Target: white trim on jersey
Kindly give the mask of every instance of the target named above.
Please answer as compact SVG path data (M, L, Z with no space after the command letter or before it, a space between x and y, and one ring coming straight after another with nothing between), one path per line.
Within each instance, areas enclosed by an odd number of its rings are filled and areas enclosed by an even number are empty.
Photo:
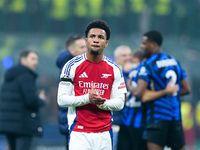
M62 71L61 75L66 74L64 75L69 76L71 69L73 65L84 61L85 59L86 61L86 59L85 55L87 54L81 54L83 55L78 55L80 56L75 57L67 62L64 66Z

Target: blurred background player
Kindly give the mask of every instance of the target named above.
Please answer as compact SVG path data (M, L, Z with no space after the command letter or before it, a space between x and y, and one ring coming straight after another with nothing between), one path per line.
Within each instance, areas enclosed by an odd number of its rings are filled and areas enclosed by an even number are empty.
M133 67L132 60L132 52L130 47L126 45L120 45L116 47L114 51L114 58L118 65L121 67L125 81L126 83L126 79L128 78L128 73L132 68ZM117 142L120 122L120 118L122 114L122 111L113 111L113 136L114 150L116 150L117 146ZM124 70L125 63L126 64L127 64L125 68ZM128 65L129 64L131 65Z
M114 56L115 60L117 63L121 68L122 69L125 80L125 82L128 77L128 75L129 71L134 67L132 66L131 65L134 65L132 63L133 58L132 57L132 52L130 47L126 45L119 45L119 46L115 48L114 52ZM124 67L126 63L127 65L128 63L132 64L130 65L131 66L126 65L125 69Z
M146 150L147 148L146 143L142 138L142 134L144 130L145 119L142 104L142 102L133 95L132 96L129 90L126 95L127 100L124 107L123 112L121 116L121 123L118 138L117 150ZM128 78L132 80L132 86L136 87L137 86L137 82L138 70L141 66L137 66L143 61L143 55L142 51L135 51L133 54L134 63L130 62L126 63L124 66L128 65L128 67L134 65L134 67L129 73Z
M143 35L142 40L141 47L147 60L144 63L139 72L139 78L136 88L131 89L133 95L140 98L142 97L146 89L158 91L163 90L172 79L172 85L179 84L179 89L178 93L162 96L151 101L146 102L147 109L146 114L146 124L145 131L143 137L147 141L147 145L149 150L163 150L165 145L166 146L170 147L174 150L184 150L185 141L184 136L182 125L180 106L180 96L190 93L190 88L185 71L181 67L178 61L173 57L166 54L162 51L160 47L162 44L163 39L161 33L157 31L149 31ZM130 81L127 85L131 86Z
M65 44L66 46L66 50L61 52L58 57L56 61L56 65L60 70L61 71L66 62L73 58L73 57L77 56L86 52L86 48L85 39L80 35L72 35L70 36L69 36ZM59 129L60 133L66 137L66 149L68 150L68 138L69 134L68 125L67 115L68 107L59 107L58 105L58 117Z
M0 132L6 135L10 150L30 150L33 138L33 136L41 136L43 131L41 124L39 109L45 105L45 100L46 98L43 91L38 94L36 84L37 75L35 71L36 67L38 64L38 57L37 53L31 50L24 50L20 54L19 64L15 66L8 70L5 74L4 81L1 88L0 99L1 99L0 104Z
M127 100L124 107L123 112L121 116L121 123L118 138L117 150L146 150L146 144L144 140L142 140L142 136L144 125L145 118L143 114L143 111L142 102L133 95L132 96L129 90L126 95ZM131 66L135 65L134 66L134 67L129 73L128 78L132 80L132 86L136 87L137 85L137 73L139 66L138 68L139 63L143 61L143 55L142 51L135 51L133 54L134 63L129 63L129 62L124 65L126 68L126 65Z
M142 139L142 137L145 125L146 118L145 115L145 107L141 100L133 95L132 95L130 91L128 91L126 95L127 99L127 100L124 107L122 116L121 117L121 122L120 129L118 137L118 141L117 150L125 150L123 149L130 150L147 150L147 148L146 141ZM133 59L132 57L133 62L132 66L136 66L129 72L129 79L131 82L131 86L135 88L136 86L137 88L138 73L140 69L144 62L141 62L145 59L144 58L143 52L139 50L140 51L135 51L133 54ZM165 90L157 92L153 92L149 91L148 92L148 96L146 96L145 97L145 101L153 99L166 94L170 94L178 91L178 86L171 86L171 82L169 84ZM147 92L145 92L145 96L147 93Z

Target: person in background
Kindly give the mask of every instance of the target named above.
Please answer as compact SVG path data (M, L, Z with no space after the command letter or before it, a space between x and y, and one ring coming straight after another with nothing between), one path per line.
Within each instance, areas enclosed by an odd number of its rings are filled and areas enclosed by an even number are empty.
M129 46L125 45L120 45L116 47L114 51L114 58L116 62L120 67L122 70L125 81L125 83L128 77L128 73L132 68L131 69L132 65L132 55L131 48ZM117 147L119 127L120 123L120 118L122 114L122 111L113 111L113 140L114 150L116 150ZM124 68L125 64L130 64L130 66L126 65L125 70Z
M66 48L67 49L61 52L60 53L56 61L56 66L61 69L62 69L62 68L68 60L72 59L74 57L82 54L86 52L86 46L84 38L80 35L73 35L69 36L65 44Z
M86 52L86 48L85 39L80 35L73 35L69 36L65 44L67 50L61 52L58 57L56 61L56 65L60 70L61 71L66 62L73 58L73 57L77 56ZM69 137L68 122L67 117L68 107L59 107L58 105L58 117L59 129L60 133L66 137L66 150L68 150L68 135Z
M114 56L115 60L120 67L123 68L124 64L129 61L131 61L132 57L132 55L131 48L129 46L125 45L120 45L116 47L114 51Z
M127 99L123 110L123 114L121 116L121 122L120 129L118 137L118 141L117 150L147 150L146 141L142 139L142 137L145 125L145 107L141 100L133 95L132 95L129 90L126 95ZM144 56L142 51L138 50L133 53L133 60L132 60L134 68L129 72L129 78L133 87L137 87L138 73L138 72L143 64ZM165 94L171 94L178 91L178 86L174 86L172 87L170 83L165 90L161 92L153 92L155 93L154 97L151 95L146 97L149 99L145 99L145 101L150 100ZM151 93L153 93L151 91L147 91Z
M9 145L10 150L30 150L32 141L34 136L41 136L43 131L41 124L40 117L39 109L45 105L45 99L46 99L44 91L38 92L36 85L37 73L36 75L35 69L38 64L38 57L37 53L31 50L26 50L21 52L20 57L19 64L6 71L3 83L1 87L0 96L1 101L0 102L0 133L5 134Z
M104 50L107 46L110 38L110 29L108 25L105 21L101 20L94 20L87 25L85 31L86 38L87 52L86 53L76 57L66 63L63 69L60 77L61 81L58 88L58 105L62 107L69 107L68 114L68 121L70 130L69 143L69 150L81 150L85 149L92 150L112 150L112 110L121 110L123 107L125 98L126 88L122 72L119 66L113 61L104 55Z
M166 88L167 85L171 80L173 85L178 84L179 88L178 93L169 94L162 96L158 97L151 101L147 101L145 104L147 109L146 112L146 124L144 133L143 137L147 142L148 150L163 150L165 146L171 147L174 150L184 150L185 141L182 124L180 105L180 96L185 95L190 93L191 89L187 79L186 73L182 68L180 64L174 57L170 56L163 52L162 53L161 47L163 40L161 33L157 31L154 30L147 32L143 35L142 40L141 47L147 60L145 61L143 66L140 69L138 75L139 75L136 88L133 87L131 81L127 81L127 88L132 92L130 93L138 98L144 99L142 98L146 90L161 91Z
M125 64L131 64L132 64L132 60L133 60L132 56L132 52L130 47L126 45L119 45L119 46L115 48L114 52L114 56L115 60L117 63L121 68L122 69L125 81L126 81L127 77L128 79L128 75L129 71L134 67L130 65L128 68L128 65L124 68Z
M121 116L120 117L121 121L120 128L118 136L117 150L146 150L146 143L142 139L143 128L145 119L144 118L143 111L142 102L133 95L132 96L129 90L126 95L126 100L124 108ZM134 67L128 74L128 79L132 79L132 86L137 86L137 78L138 68L141 66L139 65L143 60L143 55L142 51L135 51L133 54L132 62L128 62L124 64L125 69L130 67L128 66L134 66Z

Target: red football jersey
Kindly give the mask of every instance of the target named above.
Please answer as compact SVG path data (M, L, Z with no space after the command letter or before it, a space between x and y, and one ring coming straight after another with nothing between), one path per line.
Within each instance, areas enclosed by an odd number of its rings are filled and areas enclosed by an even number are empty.
M91 87L95 86L98 93L102 98L109 100L115 97L120 94L126 93L126 89L124 80L121 69L119 67L115 62L108 58L104 56L103 60L98 63L89 62L84 54L74 58L66 63L64 67L62 72L61 77L68 76L73 82L73 95L78 96L87 94ZM69 107L68 114L68 122L71 130L81 132L101 132L110 130L112 126L112 112L107 110L100 109L94 104L90 103L85 105L77 107Z

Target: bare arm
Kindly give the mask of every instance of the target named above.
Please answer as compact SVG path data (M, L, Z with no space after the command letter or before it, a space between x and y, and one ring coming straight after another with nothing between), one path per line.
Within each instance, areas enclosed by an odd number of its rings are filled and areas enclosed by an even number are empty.
M186 95L190 93L191 92L191 88L187 79L185 79L181 81L181 89L180 93L181 97L182 95Z
M153 91L147 90L147 82L141 79L139 79L138 82L138 84L136 88L133 88L131 85L131 80L128 80L127 85L128 90L135 96L139 98L141 98L142 102L144 102L156 99L157 98L163 96L167 94L172 94L177 92L179 88L178 85L172 85L172 80L170 80L170 81L167 85L166 89L158 91Z
M130 78L127 82L127 88L131 93L133 95L139 98L141 98L143 95L147 87L148 83L145 81L141 79L138 80L137 86L138 87L134 88L131 83L132 81Z
M141 99L142 101L143 102L144 102L156 99L156 98L169 94L177 93L177 92L179 88L179 86L178 85L174 85L170 84L172 83L172 80L170 80L170 81L165 89L160 91L155 91L145 90L145 91ZM185 80L182 80L181 85L181 89L180 93L181 97L183 95L189 94L191 91L191 89L187 79L183 79Z
M162 96L169 94L177 93L177 92L179 88L178 84L176 85L172 85L172 80L170 80L170 81L167 85L167 86L164 90L156 91L145 90L145 91L141 99L142 102L150 101Z

